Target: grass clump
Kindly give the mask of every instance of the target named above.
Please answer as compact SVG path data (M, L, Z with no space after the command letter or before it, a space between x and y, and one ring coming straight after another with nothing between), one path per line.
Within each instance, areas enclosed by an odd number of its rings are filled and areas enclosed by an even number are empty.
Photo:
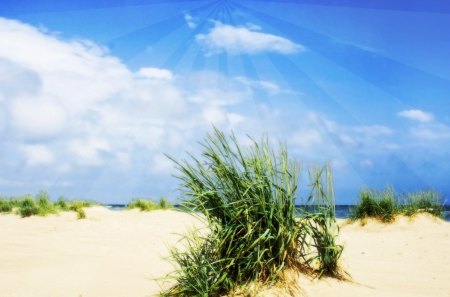
M58 210L65 211L69 211L70 209L70 204L65 197L61 197L55 202L55 206Z
M14 208L14 204L9 199L1 198L0 199L0 213L8 213L12 212L13 208Z
M161 197L158 204L160 210L161 209L167 209L172 207L169 202L168 202L166 197Z
M408 216L412 216L418 213L428 213L437 217L443 218L444 214L444 205L442 197L438 192L431 190L426 191L420 191L412 193L408 193L405 198L405 202L403 206L403 213Z
M88 216L86 216L85 207L89 207L93 205L93 203L89 201L77 200L71 201L68 205L69 210L76 212L78 220L79 219L84 219Z
M182 192L191 198L183 203L186 208L204 215L209 226L210 234L203 236L196 234L185 237L186 250L173 250L172 255L180 267L174 276L178 283L161 295L166 296L217 296L231 292L253 281L259 281L271 283L282 279L284 271L289 268L297 270L305 266L310 267L312 260L310 251L303 248L310 236L316 236L310 228L316 228L316 224L308 224L296 218L295 203L300 165L288 159L287 149L283 145L277 153L270 149L267 138L260 143L254 141L252 146L245 150L241 149L235 137L227 137L217 129L202 142L204 162L192 157L192 163L175 161L180 172L179 178L182 182ZM317 224L323 223L317 218ZM321 242L316 245L323 247Z
M11 213L13 212L18 214L22 217L29 217L34 215L45 216L58 213L60 211L73 211L77 212L78 218L85 218L86 214L84 210L85 207L89 207L95 204L94 202L80 200L68 201L63 197L59 198L56 202L52 202L50 195L44 191L40 191L35 196L29 195L25 195L21 197L15 197L6 199L4 198L0 199L0 212L7 213Z
M35 198L37 202L38 212L37 214L41 216L45 216L49 214L53 214L57 212L57 210L55 206L52 202L48 193L44 191L40 191L36 196Z
M32 196L28 195L21 200L19 205L18 212L21 217L27 217L40 214L39 213L39 207L35 200Z
M313 267L316 266L319 278L323 275L333 276L339 278L343 277L338 265L338 261L343 251L343 246L337 244L337 238L339 234L339 227L336 222L335 211L335 200L331 169L328 165L322 168L316 166L309 174L311 193L308 199L309 204L314 208L309 207L310 211L306 211L302 219L303 223L307 226L305 235L309 236L309 240L302 240L310 244L303 244L301 248L303 249L302 256L309 255L309 258L305 258L307 263L313 263ZM314 248L311 256L311 246Z
M167 209L172 208L172 206L167 200L165 197L161 197L159 201L157 202L154 201L150 199L144 199L142 198L134 199L129 203L127 207L128 209L132 209L136 208L141 210L142 211L149 211L161 209Z
M154 210L158 208L156 203L151 200L145 199L134 199L128 204L127 208L129 209L133 209L137 208L142 211L149 211Z
M405 194L407 195L397 195L391 187L383 191L369 190L362 190L359 195L359 200L351 214L351 220L362 220L366 218L375 218L385 223L394 222L396 215L401 215L412 216L418 213L426 212L438 217L443 217L444 208L442 198L440 194L434 191L421 191Z
M351 214L351 219L353 220L362 219L370 217L379 219L383 222L392 222L399 210L398 204L396 201L395 194L392 188L389 187L383 191L379 191L367 189L368 190L362 190L359 194L359 200Z

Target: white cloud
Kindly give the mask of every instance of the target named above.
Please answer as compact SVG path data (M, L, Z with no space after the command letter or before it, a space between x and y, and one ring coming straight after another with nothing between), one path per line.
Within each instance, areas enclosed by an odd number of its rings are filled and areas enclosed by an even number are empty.
M285 38L276 35L260 32L260 28L253 25L251 26L235 26L223 24L219 22L215 22L213 28L206 34L198 34L195 39L204 47L208 55L224 52L235 54L245 53L252 54L264 52L274 52L282 54L292 54L304 50L303 46L295 43Z
M428 141L433 140L435 141L440 140L445 140L450 139L450 127L440 123L434 123L436 124L423 125L419 127L412 128L411 130L411 134L412 134L414 138L419 138L419 139Z
M10 113L13 126L20 132L33 139L38 138L42 138L55 137L64 131L67 120L67 112L60 102L51 99L41 98L37 96L33 98L16 98L10 105Z
M134 73L118 59L110 55L107 50L88 41L78 40L66 40L21 22L0 18L0 39L4 40L0 49L0 138L9 144L9 154L0 155L0 166L7 164L12 168L24 157L30 167L53 162L61 174L69 175L84 167L111 168L143 166L139 158L144 154L154 163L152 169L167 169L160 157L164 152L181 152L202 137L213 122L221 128L228 129L244 125L258 127L257 119L246 116L246 111L254 110L252 98L253 90L244 83L211 71L196 72L183 76L176 76L168 69L144 67ZM247 105L245 109L235 108L241 104Z
M137 72L138 76L146 78L155 79L167 80L171 80L173 79L173 75L171 71L166 69L157 68L149 67L145 67L147 68L142 68Z
M78 139L74 139L69 145L69 152L74 155L76 162L82 165L94 166L99 165L105 162L108 155L111 154L111 148L107 141L99 139L84 139L82 140Z
M289 92L290 91L281 89L281 87L277 84L271 81L261 80L254 80L244 77L236 77L236 81L237 80L250 87L250 88L259 89L264 91L271 95L276 95L282 93L280 92L289 93Z
M413 110L405 110L398 113L397 115L412 120L424 123L432 121L434 118L434 117L431 113L425 112L421 110L415 109L411 109Z
M184 17L185 20L187 25L190 29L194 29L198 26L197 25L194 19L191 15L187 14L185 14Z
M151 170L156 173L159 174L166 174L170 175L173 171L174 167L174 163L168 158L163 154L157 154L153 156Z
M292 138L292 144L301 148L305 150L309 150L315 146L318 146L322 144L324 140L319 130L315 129L301 129L294 134Z
M54 154L47 147L43 145L27 145L22 147L22 149L25 153L26 161L27 166L47 165L51 163L55 160Z
M253 96L252 89L240 81L235 79L230 79L221 74L210 71L204 71L200 72L194 72L189 75L183 84L182 88L189 93L188 100L191 102L199 104L205 104L217 106L232 106L247 100Z

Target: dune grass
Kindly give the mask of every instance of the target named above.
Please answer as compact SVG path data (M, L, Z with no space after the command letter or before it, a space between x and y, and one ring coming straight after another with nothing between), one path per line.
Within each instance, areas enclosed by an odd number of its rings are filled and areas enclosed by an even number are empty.
M336 222L335 211L335 200L331 169L329 166L321 167L316 166L309 172L309 176L311 191L308 201L310 205L314 205L318 208L312 212L306 212L301 220L308 226L309 236L311 243L303 244L302 248L311 250L310 246L314 247L312 256L305 260L316 262L318 266L318 276L326 275L338 278L344 278L343 272L339 269L338 262L343 250L343 246L336 243L339 233L339 227ZM301 253L308 255L307 251Z
M420 191L412 193L408 193L404 199L405 201L401 207L404 214L408 216L412 216L418 213L429 213L437 217L444 218L444 202L442 196L438 192L431 190L427 191Z
M67 201L64 197L59 198L56 202L52 202L50 195L44 191L40 191L35 196L29 195L25 195L21 197L0 198L0 212L7 213L15 213L23 217L28 217L36 215L41 216L46 216L50 214L56 214L61 211L76 211L78 219L86 218L86 214L84 210L85 207L89 207L95 204L94 202L81 200Z
M0 197L0 213L8 213L12 212L15 205L12 202L12 201L6 198Z
M267 139L260 142L253 141L253 145L246 150L242 150L234 136L227 137L216 128L201 144L203 148L203 162L194 157L189 161L175 162L180 173L178 177L182 181L181 190L189 199L182 203L195 214L199 212L206 218L210 231L206 236L195 232L185 237L185 249L172 249L172 256L179 268L172 277L176 278L177 284L161 294L164 296L216 296L229 293L253 281L271 283L282 280L285 269L319 271L319 275L326 274L334 275L337 271L337 260L342 249L335 244L336 233L334 214L331 199L322 199L319 213L306 215L299 220L295 206L297 194L300 165L290 160L286 148L282 145L277 154L271 149ZM315 192L326 195L322 190L320 173L315 180L320 190ZM318 199L317 195L312 194L311 200Z
M397 214L399 213L399 206L396 200L395 194L392 188L388 188L383 191L378 191L369 189L363 190L359 193L359 200L351 214L351 219L354 220L361 219L369 217L376 218L384 222L392 222Z
M127 205L127 209L132 209L136 208L141 210L142 211L149 211L163 209L170 209L174 207L169 203L165 197L161 197L158 202L153 201L155 200L140 198L134 199Z
M421 191L400 195L396 194L392 188L388 188L383 191L372 190L370 189L361 191L359 195L359 199L352 212L350 219L354 221L357 220L362 220L366 218L375 218L383 222L389 223L394 221L396 216L400 215L413 216L419 213L429 213L437 217L443 217L443 200L440 194L432 190L426 191Z

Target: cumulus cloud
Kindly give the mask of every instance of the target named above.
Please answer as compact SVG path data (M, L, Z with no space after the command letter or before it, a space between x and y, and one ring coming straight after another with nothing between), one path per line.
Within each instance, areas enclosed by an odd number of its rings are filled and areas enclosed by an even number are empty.
M261 32L259 27L255 27L254 25L239 26L235 26L214 22L213 28L206 34L198 34L196 37L197 42L203 46L208 55L224 52L231 54L239 54L243 53L252 54L264 52L273 52L283 54L292 54L304 50L303 46L295 43L286 38L268 33Z
M289 92L291 91L282 89L279 85L271 81L261 80L253 80L246 77L236 77L236 81L237 80L250 87L255 89L259 89L264 91L271 95L276 95L283 92L284 93L291 93Z
M383 152L396 149L394 137L395 131L388 127L381 125L350 125L337 122L330 119L325 115L315 112L308 112L304 115L301 115L302 120L301 124L289 138L292 147L299 149L304 156L309 159L324 160L337 160L342 159L342 156L353 155L356 153L364 155Z
M194 19L191 15L187 14L185 14L184 17L185 20L187 25L190 29L194 29L198 26L197 25Z
M144 67L146 68L141 68L137 73L138 76L146 78L155 79L167 80L171 80L173 79L173 75L171 71L166 69L157 68L151 67Z
M432 121L434 118L433 114L420 110L416 109L412 109L410 110L406 110L402 111L397 114L398 116L406 118L411 120L420 122L424 123Z
M143 171L157 174L166 173L169 167L162 157L165 152L175 154L189 148L189 143L194 143L203 136L213 123L224 129L231 129L244 124L258 129L258 125L237 106L248 105L244 110L257 110L257 103L252 100L254 89L242 82L211 71L195 72L185 76L176 76L168 69L145 67L133 72L117 58L111 55L107 49L85 40L65 40L51 33L17 21L0 18L0 37L3 41L0 51L0 137L8 145L0 158L0 166L17 171L18 160L24 160L28 167L56 166L61 174L70 174L90 167L89 171L115 169L147 166ZM141 158L146 155L150 157L143 163Z
M12 123L19 133L22 133L28 137L34 139L48 138L55 137L62 133L65 128L67 120L67 113L63 105L57 100L42 98L37 96L29 98L15 98L10 104L10 112Z
M416 138L427 141L434 140L432 141L442 140L446 140L450 139L450 127L446 125L440 123L436 123L424 126L426 125L423 125L419 127L415 127L411 129L411 134L412 134L414 138Z
M26 162L27 166L31 166L46 165L51 164L54 160L55 159L54 155L50 150L50 149L43 145L27 145L22 147L23 152L24 151L26 158Z

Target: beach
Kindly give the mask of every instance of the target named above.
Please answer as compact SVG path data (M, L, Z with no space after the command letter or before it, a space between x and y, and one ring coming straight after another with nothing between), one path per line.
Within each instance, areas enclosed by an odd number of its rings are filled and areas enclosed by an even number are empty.
M141 212L137 210L113 211L103 207L86 208L87 218L79 221L74 212L68 212L42 217L21 218L11 214L0 215L0 277L1 297L29 297L72 296L77 297L114 296L154 296L172 283L157 280L175 269L166 259L172 247L179 242L181 236L193 228L205 226L196 218L180 211L164 210ZM340 219L341 230L340 241L345 246L341 261L342 266L349 274L352 280L342 281L328 278L316 279L301 276L296 280L304 295L313 297L320 296L449 296L450 292L450 258L448 254L450 243L450 223L425 215L418 215L414 219L402 218L391 224L383 224L370 220L363 226L358 223L349 224ZM274 291L265 296L278 294Z

